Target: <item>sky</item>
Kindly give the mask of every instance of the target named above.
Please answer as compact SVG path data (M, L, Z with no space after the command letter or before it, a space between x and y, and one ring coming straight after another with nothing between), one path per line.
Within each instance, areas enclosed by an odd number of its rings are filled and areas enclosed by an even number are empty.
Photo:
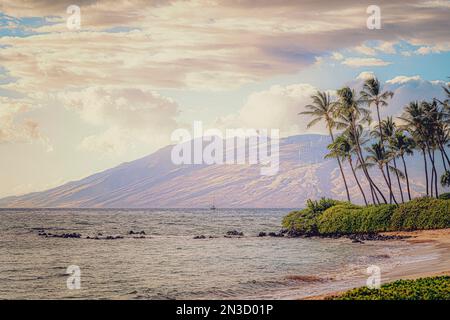
M316 90L335 90L347 84L358 89L364 80L375 75L383 82L385 90L392 90L395 96L382 115L400 116L402 107L410 101L441 97L450 75L450 0L378 1L381 25L379 29L368 28L367 21L374 12L367 10L372 1L216 0L171 1L159 0L96 1L2 0L0 4L0 197L44 190L149 154L170 143L171 133L178 128L191 128L194 121L202 121L205 128L278 128L283 136L308 133L326 133L323 126L306 129L307 119L298 116ZM71 8L73 4L80 9L79 24Z

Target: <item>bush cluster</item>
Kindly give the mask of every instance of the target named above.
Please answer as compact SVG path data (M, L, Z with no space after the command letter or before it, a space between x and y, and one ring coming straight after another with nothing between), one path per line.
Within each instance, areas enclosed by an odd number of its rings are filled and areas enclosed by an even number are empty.
M424 278L413 280L400 280L390 283L382 285L380 289L372 289L365 287L358 288L348 291L341 295L328 298L332 300L450 300L450 276L441 276L437 277Z
M284 228L306 235L332 235L341 234L372 233L388 231L407 231L416 230L450 228L450 200L427 198L418 198L398 206L386 204L375 206L358 206L350 203L337 201L329 199L322 199L318 202L309 201L306 208L299 211L294 211L285 216L282 223Z

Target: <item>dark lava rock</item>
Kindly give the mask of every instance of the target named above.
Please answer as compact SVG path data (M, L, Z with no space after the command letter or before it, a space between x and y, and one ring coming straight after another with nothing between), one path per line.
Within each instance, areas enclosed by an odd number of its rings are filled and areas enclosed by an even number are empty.
M236 230L232 230L230 231L229 231L225 234L228 236L242 236L244 235L243 232L240 232Z
M81 238L82 236L81 234L77 233L67 233L57 234L47 233L43 230L41 230L40 232L39 230L38 236L48 237L57 238Z
M107 237L103 239L108 240L112 240L123 239L123 237L121 236L107 236Z
M280 233L281 232L276 233L274 232L270 232L268 235L271 237L284 237L284 234Z
M205 239L207 238L203 235L199 235L197 236L196 236L192 239Z
M267 236L266 232L259 232L258 237L263 237Z
M144 235L146 234L145 231L139 231L141 232L137 231L134 231L132 230L127 233L130 235Z
M303 237L308 236L304 234L295 230L289 230L286 232L286 236L289 237L295 238L299 237Z
M383 235L376 233L369 233L367 234L358 234L348 235L347 237L356 243L356 242L371 241L379 241L396 240L400 240L405 239L410 237L408 236Z

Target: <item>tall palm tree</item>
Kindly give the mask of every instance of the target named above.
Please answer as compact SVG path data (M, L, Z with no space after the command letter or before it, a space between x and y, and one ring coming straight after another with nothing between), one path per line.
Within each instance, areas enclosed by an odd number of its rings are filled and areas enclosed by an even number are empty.
M392 156L391 152L385 150L380 142L373 144L369 147L365 148L368 153L366 160L367 166L377 166L382 173L382 175L387 185L390 190L390 193L392 193L392 187L389 183L386 175L383 168L386 164L388 166L388 170L395 171L400 171L398 170L388 164ZM398 204L394 196L393 201ZM400 175L403 175L403 173L399 172Z
M397 129L394 135L390 141L390 146L393 153L394 151L394 159L399 156L402 160L404 173L405 174L408 196L409 200L412 200L411 195L409 179L405 158L405 155L413 155L413 149L415 148L415 144L414 140L410 137L406 136L402 129Z
M362 148L363 142L362 137L364 133L364 124L370 124L371 120L370 114L370 110L361 107L361 101L357 99L354 91L348 87L345 87L337 91L338 100L335 104L335 125L338 130L343 130L349 134L348 136L355 140L351 141L355 148L355 154L359 162L359 166L362 170L369 184L370 190L371 190L372 200L374 204L379 203L378 194L382 197L385 203L387 202L383 194L382 193L373 181L365 165L365 159L362 152Z
M360 191L362 195L365 205L368 205L367 199L365 194L356 174L355 169L353 163L352 155L354 152L354 148L351 143L351 139L343 134L337 137L334 142L329 145L328 148L331 151L324 157L329 158L339 158L345 161L346 159L349 163L353 176Z
M388 105L387 100L393 97L394 93L390 91L386 91L382 92L380 83L376 77L368 79L364 82L363 89L360 94L362 100L368 104L369 108L372 104L376 107L378 122L379 126L381 122L380 107L385 107ZM382 148L384 148L384 138L380 128L380 140ZM391 184L391 180L389 171L387 163L386 166L386 171L389 183ZM390 201L392 204L393 196L393 192L390 195Z
M433 196L433 189L436 199L439 195L438 186L438 178L436 166L435 155L435 150L438 149L438 134L439 120L438 122L439 114L438 109L436 101L430 102L422 101L421 106L423 111L423 115L422 120L423 125L428 156L432 165L431 190L431 196Z
M410 134L410 135L414 140L415 147L420 150L423 156L424 163L424 167L426 190L426 195L430 196L429 185L428 166L426 154L428 146L426 140L426 132L423 121L424 117L424 111L421 105L416 101L413 102L411 102L405 107L403 112L399 119L403 121L403 125L401 127Z
M333 128L335 127L335 122L333 118L333 104L331 101L329 93L317 91L316 94L312 95L311 98L313 101L313 103L304 107L309 109L299 114L312 116L314 118L308 123L307 127L309 128L321 121L324 121L329 132L332 142L334 142ZM335 158L337 159L340 171L344 184L348 201L350 202L350 195L345 175L342 166L341 161L339 157Z
M384 137L384 141L389 145L397 129L396 125L392 117L387 117L387 119L383 120L378 124L376 126L376 130L372 132L373 136L380 138L380 143L382 143L381 137ZM404 202L404 198L403 194L400 180L400 176L396 170L395 173L399 189L400 197L401 195L402 202ZM392 158L394 164L394 168L397 169L396 157L394 155ZM388 181L391 185L391 189L393 190L391 181L388 175ZM390 195L392 199L395 198L394 194ZM383 142L382 147L386 148ZM389 161L388 163L385 165L389 165Z

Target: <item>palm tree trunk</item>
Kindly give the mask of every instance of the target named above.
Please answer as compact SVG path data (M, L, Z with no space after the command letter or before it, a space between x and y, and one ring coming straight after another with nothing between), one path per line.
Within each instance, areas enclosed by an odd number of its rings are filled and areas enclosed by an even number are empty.
M386 199L384 196L378 188L374 183L369 174L367 169L364 165L364 163L361 149L359 144L357 144L357 153L356 151L359 160L362 166L363 173L365 174L366 178L367 179L372 192L372 197L374 205L378 202L379 205L380 203L380 202L376 193L376 189L379 192L383 199L385 203L387 203ZM378 201L376 203L375 197Z
M337 158L338 163L340 170L342 178L343 179L345 188L348 201L351 202L350 195L347 183L343 170L341 162L339 158Z
M435 151L433 148L432 153L432 159L433 167L435 178L434 182L435 184L435 192L436 198L439 198L438 181L438 177L435 162Z
M445 145L443 143L439 143L439 146L441 151L445 157L449 166L450 166L450 160L445 150Z
M351 169L355 180L362 195L366 206L368 205L368 203L364 192L360 183L358 179L354 168L352 163L352 159L350 155L348 158Z
M442 146L443 145L439 145L439 149L441 154L443 164L445 172L447 171L447 165L445 160L444 155L447 157L445 150Z
M398 202L395 199L395 197L392 191L392 183L390 174L389 169L389 165L387 162L385 166L388 180L388 182L390 187L389 187L391 191L390 194L390 204L392 204L393 199L396 204ZM384 147L383 148L384 150Z
M384 139L381 124L381 118L380 114L379 105L378 101L375 103L377 112L378 123L380 138L380 143L384 152ZM386 169L389 179L389 185L391 182L390 175L389 173L388 164L386 164ZM392 191L390 194L390 202L392 205L393 196ZM390 186L389 188L391 189ZM383 197L384 199L384 196Z
M397 170L398 170L396 162L396 158L394 157L393 159L394 167L396 170L396 175L399 188L399 192L401 196L402 203L404 203L404 198L401 184L399 175Z
M348 201L351 202L350 195L347 183L342 166L341 162L339 157L337 157L337 159L341 175L344 182L344 184ZM330 125L328 125L329 131L330 136L333 143L334 143L334 138Z
M432 188L431 195L433 198L433 186L434 188L434 194L437 199L439 195L438 192L437 173L435 165L434 156L434 149L432 153L430 150L430 148L428 148L427 153L428 151L429 158L432 164L432 175L431 186Z
M389 183L388 181L385 173L382 166L379 166L380 170L382 173L383 177L385 181L388 186L390 192L392 195L392 187ZM395 204L398 204L395 199L394 197L393 201L394 199Z
M405 175L406 179L408 195L409 201L413 200L412 199L411 196L409 180L406 164L403 153L401 156L404 168Z
M426 195L429 196L429 186L428 169L427 161L426 157L425 148L422 148L422 152L424 161L424 166L426 182Z

